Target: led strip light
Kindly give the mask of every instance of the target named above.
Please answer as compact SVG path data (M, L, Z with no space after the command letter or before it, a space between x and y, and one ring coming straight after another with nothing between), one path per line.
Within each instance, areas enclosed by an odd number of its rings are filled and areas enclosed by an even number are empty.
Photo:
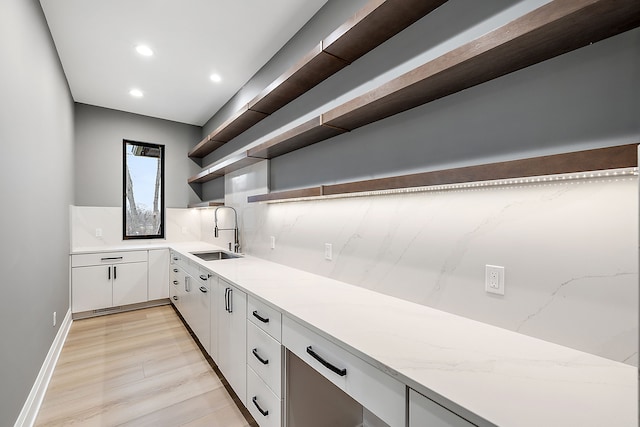
M346 198L376 196L427 192L476 189L482 188L519 185L542 184L555 184L560 183L599 179L603 178L608 179L614 179L632 176L638 176L638 167L627 168L582 172L515 178L437 185L381 190L303 197L261 201L262 204L286 203L293 202Z

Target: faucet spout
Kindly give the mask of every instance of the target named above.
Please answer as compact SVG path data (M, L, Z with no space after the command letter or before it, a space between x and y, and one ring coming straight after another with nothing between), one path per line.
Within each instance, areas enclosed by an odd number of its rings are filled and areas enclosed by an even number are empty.
M237 212L234 207L228 206L220 206L215 209L214 214L214 237L217 238L219 237L219 230L234 230L234 247L233 251L238 253L240 249L239 236L238 221ZM233 210L234 214L234 228L218 228L218 221L217 212L221 209L229 209ZM228 244L231 246L231 243Z

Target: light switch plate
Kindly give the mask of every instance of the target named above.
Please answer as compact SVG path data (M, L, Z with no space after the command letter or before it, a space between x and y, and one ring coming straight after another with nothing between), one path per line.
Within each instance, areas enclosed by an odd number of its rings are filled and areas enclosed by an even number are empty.
M485 268L485 292L494 294L503 295L505 294L504 266L486 265Z
M328 243L325 243L325 255L324 255L326 260L332 260L332 244Z

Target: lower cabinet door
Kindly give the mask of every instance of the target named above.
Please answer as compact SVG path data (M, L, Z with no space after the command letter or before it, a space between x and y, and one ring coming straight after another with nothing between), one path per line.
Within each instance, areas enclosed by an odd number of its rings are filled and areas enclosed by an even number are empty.
M147 301L147 262L117 264L113 265L113 306L119 306Z
M473 427L474 425L463 418L436 403L411 389L409 389L409 427Z
M223 280L219 280L218 291L222 298L217 299L220 310L218 314L218 357L217 364L226 379L244 405L248 407L250 403L246 401L246 345L246 326L247 294Z
M72 268L72 312L74 313L105 308L112 306L112 282L111 277L113 268L109 265L99 266L76 267Z
M282 423L282 402L280 398L274 394L272 390L267 386L251 367L247 366L247 399L246 406L253 417L260 427L280 427Z

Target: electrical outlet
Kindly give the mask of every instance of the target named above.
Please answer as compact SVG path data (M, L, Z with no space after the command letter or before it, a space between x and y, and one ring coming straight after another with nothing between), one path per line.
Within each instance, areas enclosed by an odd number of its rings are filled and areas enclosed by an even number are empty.
M57 323L57 312L53 312L53 327L55 327Z
M505 294L504 266L486 265L485 268L485 292L490 293L501 295Z
M270 236L270 247L271 249L275 249L275 236Z
M103 233L102 235L102 229L100 228L96 228L95 231L95 236L98 237L102 237Z
M326 260L332 260L332 244L328 243L325 243L325 249L324 256Z

